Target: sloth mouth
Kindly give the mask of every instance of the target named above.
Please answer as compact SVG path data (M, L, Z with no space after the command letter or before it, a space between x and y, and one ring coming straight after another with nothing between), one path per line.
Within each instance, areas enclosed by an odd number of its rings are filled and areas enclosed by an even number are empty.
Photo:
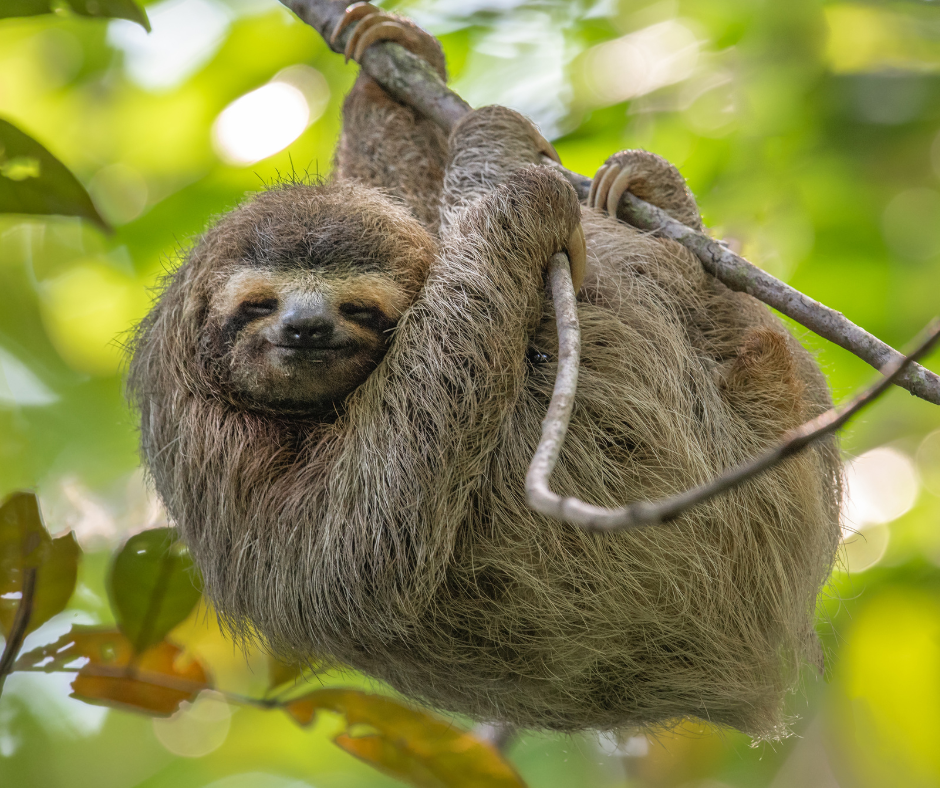
M280 355L295 356L306 358L333 357L343 355L353 355L358 349L358 345L353 342L346 341L329 344L306 345L300 344L273 344L273 347L277 348Z

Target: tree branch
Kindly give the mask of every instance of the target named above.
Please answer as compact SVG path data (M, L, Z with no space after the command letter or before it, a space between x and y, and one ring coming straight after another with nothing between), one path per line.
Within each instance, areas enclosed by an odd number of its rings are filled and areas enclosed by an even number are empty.
M625 530L669 521L691 507L740 484L842 427L847 421L886 391L918 357L925 355L940 340L940 320L928 329L928 336L912 353L882 370L883 379L857 396L841 409L831 409L812 420L784 433L779 444L753 459L726 471L708 483L656 502L640 501L614 509L594 506L575 498L564 498L550 491L548 480L559 454L569 421L574 398L572 384L577 378L579 343L576 309L565 300L559 309L559 297L564 300L571 290L570 275L556 254L551 261L550 279L556 306L559 341L559 371L548 414L543 423L543 434L526 477L526 489L530 505L544 515L591 530Z
M705 269L731 289L748 293L826 339L849 351L879 370L892 362L903 359L902 355L837 312L806 296L733 253L723 244L676 221L663 211L627 192L621 201L617 214L636 226L679 241L699 257ZM370 46L362 56L361 68L398 100L411 106L449 131L458 120L472 108L456 94L447 88L434 71L421 59L397 44L385 42ZM280 0L302 20L318 30L328 44L332 32L348 5L344 0ZM940 405L940 376L914 363L896 380L896 384L927 401ZM559 168L584 199L590 190L591 178ZM352 23L332 45L333 51L342 52L355 27Z
M748 293L826 339L854 354L876 369L904 361L903 355L847 319L840 313L824 305L768 274L745 259L735 254L725 245L678 222L661 209L625 192L618 207L618 216L641 229L654 230L658 235L677 240L697 255L706 271L733 290ZM940 376L914 362L894 382L922 399L940 405Z

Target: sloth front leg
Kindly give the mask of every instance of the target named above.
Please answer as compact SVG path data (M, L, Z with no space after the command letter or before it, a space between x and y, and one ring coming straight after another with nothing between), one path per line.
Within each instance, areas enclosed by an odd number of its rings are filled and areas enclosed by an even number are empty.
M440 195L447 150L446 135L436 124L393 98L362 70L343 105L343 127L335 157L335 177L339 180L355 180L386 191L405 202L414 216L433 234L438 231ZM446 80L445 58L439 42L408 20L382 12L368 3L358 3L349 7L333 32L332 42L351 24L357 24L345 47L347 60L351 57L359 61L369 46L382 41L396 42L426 61Z
M547 168L540 166L544 155L559 162L557 153L532 122L517 112L501 106L494 105L478 109L465 116L454 128L449 141L450 155L445 175L442 214L442 228L450 228L482 197L492 194L511 181L522 171L537 168L545 172L531 182L562 180ZM584 278L586 265L584 235L578 222L563 247L570 259L573 284L577 290ZM519 222L517 232L531 236L539 232L550 219L548 209L531 222ZM511 191L515 197L518 192L515 186ZM515 178L521 184L526 179ZM547 257L540 264L547 265Z
M587 202L587 206L621 219L617 212L620 200L624 192L629 191L638 197L664 210L677 220L696 230L702 230L702 222L696 202L683 177L673 165L658 155L642 150L628 150L612 155L598 171L594 178Z

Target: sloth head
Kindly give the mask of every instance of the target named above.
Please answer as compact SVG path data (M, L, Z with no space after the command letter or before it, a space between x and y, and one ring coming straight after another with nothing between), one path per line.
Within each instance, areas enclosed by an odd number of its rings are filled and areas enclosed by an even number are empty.
M131 388L151 390L153 381L172 371L163 368L171 358L191 393L225 400L240 408L287 414L315 414L335 410L346 396L368 377L385 355L398 320L419 291L435 253L435 242L407 211L376 190L357 184L316 185L290 184L263 192L223 217L198 240L179 269L169 276L167 286L139 332L131 368Z

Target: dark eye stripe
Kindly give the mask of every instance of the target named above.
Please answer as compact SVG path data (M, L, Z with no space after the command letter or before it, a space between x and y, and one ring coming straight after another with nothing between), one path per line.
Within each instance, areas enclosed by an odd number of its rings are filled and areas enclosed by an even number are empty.
M344 317L363 326L379 331L384 331L394 326L395 321L386 316L384 312L377 306L361 303L351 302L340 305L339 310Z
M238 310L239 315L250 320L251 320L272 314L277 308L277 300L272 298L256 301L246 301L239 305Z

